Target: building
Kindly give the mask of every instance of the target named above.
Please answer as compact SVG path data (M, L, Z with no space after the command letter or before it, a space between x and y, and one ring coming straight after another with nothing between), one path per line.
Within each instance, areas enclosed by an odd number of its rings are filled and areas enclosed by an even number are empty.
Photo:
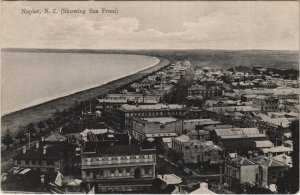
M156 160L155 149L140 149L132 146L124 145L116 145L114 146L102 146L102 147L86 149L81 155L81 170L83 182L87 183L90 188L95 187L96 193L131 192L149 192L152 186L152 182L155 177Z
M182 121L172 117L161 117L147 118L143 118L133 117L132 120L132 128L130 131L132 135L135 139L139 141L143 141L146 138L156 138L171 137L175 137L179 134L182 134L182 125L183 127Z
M62 143L51 143L41 142L37 142L35 147L28 148L24 145L23 148L13 159L14 161L14 166L20 168L28 168L39 171L44 172L58 172L56 171L64 172L67 166L72 166L73 159L73 155L75 152L74 148L69 144L64 142Z
M104 112L105 117L109 123L121 129L125 129L127 130L131 129L132 122L131 118L134 117L146 118L151 117L176 117L180 118L186 116L186 110L185 106L177 104L166 104L144 105L134 105L124 104L118 109L113 110L108 112Z
M279 103L279 99L275 97L271 97L262 95L259 95L254 98L253 98L252 102L252 106L255 108L257 108L261 109L262 112L274 112L278 111L279 107L278 109Z
M226 157L225 164L225 181L228 186L232 188L239 188L240 184L245 183L249 183L253 185L259 182L259 165L246 158L239 156L235 153L231 153Z
M270 156L270 157L279 155L280 154L287 154L285 155L291 154L289 153L293 150L289 147L286 147L282 145L283 146L276 146L268 148L265 148L261 149L261 152L266 156Z
M267 136L263 133L260 133L257 128L231 128L229 129L215 129L212 134L212 140L213 140L219 145L229 152L239 151L242 152L246 152L250 150L253 150L253 142L255 141L268 140Z
M223 92L223 91L220 85L203 85L195 84L197 85L192 85L188 90L188 95L201 95L205 98L208 98L218 96L222 96Z
M173 157L175 160L182 159L183 155L184 144L188 142L189 140L190 142L190 138L186 135L182 135L175 138L172 138L172 153Z
M289 167L280 162L272 158L263 156L259 156L252 159L250 160L252 161L258 164L259 164L259 185L268 187L272 184L276 184L278 178L281 178L284 174L284 173L288 168Z
M159 103L160 97L158 96L153 95L149 95L134 93L127 93L125 94L108 94L105 98L99 99L98 98L98 102L96 106L96 110L103 110L120 108L123 104L131 103L132 104L137 104L135 103L142 104L155 104Z
M176 138L172 138L172 150L174 159L183 161L183 163L204 163L204 162L212 164L219 163L222 159L222 150L219 146L215 145L210 141L206 141L204 142L197 140L190 140L190 139L187 135L182 135Z
M254 141L254 148L257 152L258 151L265 148L270 148L274 146L274 145L271 141L267 140L263 140L261 141Z
M204 142L197 140L191 140L183 144L182 155L182 159L184 163L191 163L193 164L202 163L217 164L221 162L223 158L223 154L222 150L219 146L215 145L210 141L206 141Z
M202 129L207 126L214 125L218 125L222 123L220 122L215 120L209 119L187 119L189 120L184 120L183 123L183 129L187 131L190 131L196 129Z

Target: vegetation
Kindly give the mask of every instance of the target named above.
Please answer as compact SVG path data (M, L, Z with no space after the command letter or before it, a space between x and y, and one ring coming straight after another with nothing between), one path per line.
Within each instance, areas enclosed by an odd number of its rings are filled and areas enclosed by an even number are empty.
M10 129L7 129L5 132L4 136L2 138L2 143L9 148L10 145L14 143L14 141L11 134Z
M19 140L19 142L23 142L21 141L26 138L26 133L24 127L21 126L20 125L16 134L15 138Z

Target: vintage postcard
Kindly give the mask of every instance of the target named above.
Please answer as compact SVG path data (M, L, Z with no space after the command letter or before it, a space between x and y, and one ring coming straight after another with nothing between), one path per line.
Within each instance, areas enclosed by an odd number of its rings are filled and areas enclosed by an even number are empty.
M15 194L37 193L52 194L223 194L296 194L299 189L299 1L1 1L1 192Z

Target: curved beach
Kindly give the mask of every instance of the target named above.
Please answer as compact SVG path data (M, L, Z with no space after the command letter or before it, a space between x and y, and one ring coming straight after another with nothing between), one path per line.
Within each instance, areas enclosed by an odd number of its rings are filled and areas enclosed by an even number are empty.
M170 61L164 58L158 57L159 61L160 62L143 70L137 70L137 72L123 77L106 83L98 86L83 90L78 92L63 96L57 98L40 104L36 105L20 110L7 114L1 117L2 121L1 126L3 130L7 128L11 129L12 133L20 125L25 125L32 122L38 122L44 120L48 118L57 110L61 110L68 109L72 107L77 103L81 101L86 101L96 97L100 95L104 95L111 91L115 90L138 80L163 68L169 65Z

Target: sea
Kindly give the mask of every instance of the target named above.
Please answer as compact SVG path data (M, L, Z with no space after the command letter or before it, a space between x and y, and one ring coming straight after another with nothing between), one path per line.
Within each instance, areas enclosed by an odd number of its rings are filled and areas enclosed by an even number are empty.
M74 53L48 53L26 52L12 52L2 51L1 80L1 116L16 111L64 96L80 91L99 86L108 82L137 72L146 69L159 63L159 59L154 57L140 55L118 54Z

